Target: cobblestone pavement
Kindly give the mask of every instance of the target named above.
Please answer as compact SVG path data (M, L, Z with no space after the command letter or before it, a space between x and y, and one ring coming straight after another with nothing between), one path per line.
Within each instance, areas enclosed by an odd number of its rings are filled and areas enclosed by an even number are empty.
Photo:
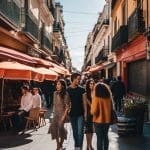
M55 141L52 141L51 138L50 134L47 134L47 133L49 125L47 122L47 125L38 129L38 131L34 131L30 130L28 131L23 135L14 135L10 132L6 132L0 133L0 150L55 150L56 148L56 146ZM109 150L149 150L150 146L150 125L148 125L145 127L144 136L140 137L119 137L116 131L116 126L114 126L110 129L109 134L110 143ZM67 150L73 150L73 144L74 146L71 128L70 124L66 124L66 127L68 131L68 138L64 143L64 148L65 146ZM96 147L96 137L94 133L93 142L93 146ZM84 141L83 150L86 150L86 142L84 138Z

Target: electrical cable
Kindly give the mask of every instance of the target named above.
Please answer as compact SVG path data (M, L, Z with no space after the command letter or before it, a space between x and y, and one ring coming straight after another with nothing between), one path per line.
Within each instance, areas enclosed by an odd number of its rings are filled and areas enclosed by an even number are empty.
M70 11L63 10L65 11L62 12L67 13L75 14L88 15L99 15L99 13L95 13L83 12Z

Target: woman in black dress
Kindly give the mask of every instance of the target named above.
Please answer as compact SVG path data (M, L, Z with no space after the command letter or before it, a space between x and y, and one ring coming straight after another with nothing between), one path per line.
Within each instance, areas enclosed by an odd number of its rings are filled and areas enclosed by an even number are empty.
M93 129L92 115L90 113L91 102L94 88L95 83L93 79L89 79L86 84L86 91L85 96L87 104L87 117L85 123L85 131L87 143L87 150L94 150L92 146Z

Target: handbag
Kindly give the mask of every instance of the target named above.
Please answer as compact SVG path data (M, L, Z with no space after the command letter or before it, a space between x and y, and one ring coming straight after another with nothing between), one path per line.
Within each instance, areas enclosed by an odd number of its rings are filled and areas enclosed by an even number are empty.
M118 120L117 117L117 115L114 109L112 109L111 114L111 124L116 124Z

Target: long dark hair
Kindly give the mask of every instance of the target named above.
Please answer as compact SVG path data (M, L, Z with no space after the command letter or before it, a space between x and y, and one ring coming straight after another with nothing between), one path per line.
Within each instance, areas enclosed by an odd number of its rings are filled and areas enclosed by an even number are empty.
M86 90L87 98L90 102L92 100L91 93L90 85L91 81L94 82L94 80L93 79L89 79L86 83Z
M59 81L61 83L62 87L62 88L59 94L61 98L64 98L66 94L66 84L65 80L61 79L59 79L56 83L56 85Z
M111 98L111 92L109 87L107 87L109 86L103 83L97 83L95 87L95 95L96 97L105 98Z

